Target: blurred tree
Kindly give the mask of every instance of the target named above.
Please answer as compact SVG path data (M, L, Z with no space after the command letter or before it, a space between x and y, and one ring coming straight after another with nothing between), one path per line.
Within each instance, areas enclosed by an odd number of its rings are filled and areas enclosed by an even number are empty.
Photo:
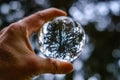
M6 26L13 22L14 22L37 11L45 9L50 7L54 7L65 10L68 14L70 16L75 19L79 20L85 30L88 37L88 40L87 45L92 44L93 44L94 48L94 50L91 46L88 46L89 50L87 55L86 53L85 56L90 55L86 60L84 59L85 57L81 55L79 59L75 60L82 63L83 64L82 68L75 70L73 73L66 75L65 80L120 80L120 4L120 0L18 0L0 0L0 29L1 29ZM11 4L13 5L14 3L14 7L18 7L16 8L11 8ZM87 48L86 47L85 52L87 52ZM76 75L80 75L78 76L76 78ZM17 16L14 15L19 15L19 17ZM79 67L78 65L77 68Z

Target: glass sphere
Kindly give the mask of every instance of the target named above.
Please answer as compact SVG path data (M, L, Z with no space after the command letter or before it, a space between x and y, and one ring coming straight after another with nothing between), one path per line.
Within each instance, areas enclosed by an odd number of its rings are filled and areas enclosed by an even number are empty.
M50 21L44 24L42 28L40 30L38 34L39 48L41 53L47 57L52 58L58 59L71 62L75 60L82 52L83 48L85 45L85 39L86 41L85 33L83 29L80 24L69 17L61 16L62 17L57 17Z

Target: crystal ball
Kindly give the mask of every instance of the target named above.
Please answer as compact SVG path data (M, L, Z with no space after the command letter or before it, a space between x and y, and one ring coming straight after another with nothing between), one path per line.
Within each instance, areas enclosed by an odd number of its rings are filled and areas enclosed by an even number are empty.
M38 34L39 48L41 53L46 57L57 59L61 60L66 61L72 62L73 61L77 58L79 57L79 56L82 52L85 45L85 39L86 41L85 32L84 30L78 22L73 20L73 19L69 17L61 16L62 17L57 17L53 19L50 21L46 22L40 30Z

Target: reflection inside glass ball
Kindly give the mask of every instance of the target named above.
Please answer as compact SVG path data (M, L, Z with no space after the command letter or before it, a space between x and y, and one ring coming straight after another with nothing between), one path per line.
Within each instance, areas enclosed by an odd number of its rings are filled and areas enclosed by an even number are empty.
M46 56L46 57L58 59L71 62L75 60L82 52L84 45L85 47L85 42L86 38L85 37L85 33L83 29L80 24L75 21L72 19L68 17L62 16L60 17L54 18L54 19L44 24L42 28L41 28L39 33L38 34L39 46L40 52Z

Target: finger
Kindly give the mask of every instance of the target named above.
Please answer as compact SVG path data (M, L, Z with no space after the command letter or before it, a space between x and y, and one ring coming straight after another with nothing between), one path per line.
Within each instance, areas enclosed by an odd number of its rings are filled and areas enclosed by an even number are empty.
M3 28L0 32L0 36L5 30L9 27L7 27Z
M73 67L71 63L61 61L54 59L47 58L46 60L45 58L45 62L43 66L42 64L43 71L42 69L41 73L49 73L60 74L64 74L62 73L66 74L64 73L70 73L73 69Z
M23 27L24 25L24 27L28 32L28 36L29 36L33 33L37 31L39 31L39 30L42 26L44 23L53 18L59 16L66 16L66 13L63 11L55 8L51 8L49 9L45 9L47 10L40 11L28 17L27 17L20 21L19 22Z
M39 56L35 57L32 59L30 59L31 64L35 66L32 68L36 69L34 70L37 71L38 74L48 73L59 74L64 74L69 73L73 71L73 65L71 63L67 62L54 59L46 58L47 59L39 57L37 57ZM36 62L31 62L34 61Z

